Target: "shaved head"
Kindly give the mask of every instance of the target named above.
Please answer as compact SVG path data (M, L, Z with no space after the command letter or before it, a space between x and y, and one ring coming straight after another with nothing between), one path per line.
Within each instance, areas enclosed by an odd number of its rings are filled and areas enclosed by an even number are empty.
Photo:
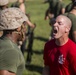
M62 15L60 15L55 19L59 18L63 19L66 26L67 28L68 26L71 30L72 23L70 19L66 16Z

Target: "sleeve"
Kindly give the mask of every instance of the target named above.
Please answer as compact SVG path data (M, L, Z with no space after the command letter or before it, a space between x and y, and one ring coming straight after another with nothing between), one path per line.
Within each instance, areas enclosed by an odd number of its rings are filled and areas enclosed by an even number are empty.
M69 68L73 75L76 75L76 47L72 47L69 49L71 49L69 53L69 57L68 55L69 59L69 64L70 68ZM76 46L76 45L75 44L75 46Z
M17 68L19 64L19 56L17 52L13 50L6 50L4 53L3 51L1 55L0 53L0 70L7 70L11 72L16 73L17 72Z
M27 15L25 13L26 19L27 22L29 20Z
M70 12L71 8L71 4L67 4L69 5L66 5L65 10L65 12Z
M76 16L72 16L71 19L72 17L71 21L72 19L72 31L76 31Z
M44 65L46 66L50 65L48 63L48 58L47 53L48 55L47 50L47 44L45 44L44 49L43 60L44 58Z

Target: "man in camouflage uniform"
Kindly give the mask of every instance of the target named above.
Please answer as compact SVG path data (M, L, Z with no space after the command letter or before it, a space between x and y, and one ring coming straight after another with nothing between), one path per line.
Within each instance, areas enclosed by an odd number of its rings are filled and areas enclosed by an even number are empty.
M49 20L51 18L55 18L59 15L65 13L65 5L62 0L51 0L47 1L49 3L49 7L46 11L45 15L45 19L46 21L49 17Z
M71 11L64 14L65 15L69 18L71 19L72 23L72 25L69 36L71 40L75 42L76 44L76 1L74 2L73 3Z
M25 67L25 63L23 55L20 49L18 48L17 43L19 40L23 40L24 39L23 34L24 36L24 29L25 25L24 24L26 23L23 23L27 20L27 16L26 18L25 14L23 14L19 8L7 8L3 10L0 12L0 30L4 31L3 32L3 35L0 39L0 75L22 75L22 73Z

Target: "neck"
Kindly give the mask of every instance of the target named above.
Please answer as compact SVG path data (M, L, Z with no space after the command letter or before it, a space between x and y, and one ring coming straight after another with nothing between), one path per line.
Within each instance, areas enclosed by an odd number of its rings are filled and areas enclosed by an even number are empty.
M69 38L67 37L63 37L65 38L56 39L56 43L55 41L56 45L61 46L67 43L67 42Z

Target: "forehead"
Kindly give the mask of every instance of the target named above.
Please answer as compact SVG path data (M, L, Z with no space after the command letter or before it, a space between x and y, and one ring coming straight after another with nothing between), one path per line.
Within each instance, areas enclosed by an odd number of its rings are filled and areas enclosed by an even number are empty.
M64 23L65 22L65 18L62 16L58 16L56 19L57 22L61 22Z

